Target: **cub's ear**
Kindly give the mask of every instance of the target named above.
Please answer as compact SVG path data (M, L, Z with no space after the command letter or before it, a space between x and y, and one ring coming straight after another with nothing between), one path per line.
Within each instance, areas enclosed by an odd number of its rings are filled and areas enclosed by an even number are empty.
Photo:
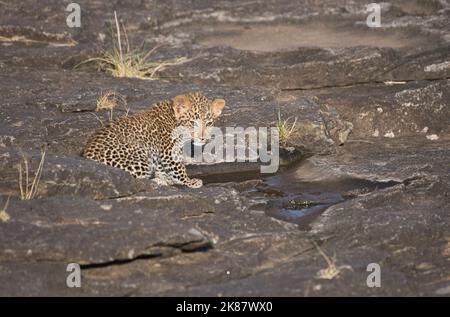
M174 97L172 101L173 101L173 107L175 114L176 119L179 119L180 117L181 116L191 108L191 104L189 99L187 96L183 95L179 95L175 97Z
M214 99L212 102L211 107L211 111L215 118L219 117L226 103L224 99Z

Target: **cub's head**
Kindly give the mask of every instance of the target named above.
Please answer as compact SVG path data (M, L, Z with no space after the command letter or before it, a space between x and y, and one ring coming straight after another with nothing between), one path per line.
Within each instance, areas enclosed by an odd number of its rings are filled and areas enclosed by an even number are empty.
M220 115L225 105L225 99L209 99L200 93L193 93L186 95L181 95L177 96L172 99L172 105L178 125L178 126L186 128L190 131L191 137L195 144L205 144L209 138L209 133L208 128L212 127L215 121Z

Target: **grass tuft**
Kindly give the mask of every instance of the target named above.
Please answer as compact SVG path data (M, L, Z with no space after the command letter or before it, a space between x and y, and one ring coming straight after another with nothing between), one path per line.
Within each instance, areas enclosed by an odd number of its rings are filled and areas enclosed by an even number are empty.
M9 215L6 211L8 207L9 203L9 201L10 197L8 196L7 200L3 208L4 209L0 209L0 221L5 222L9 221L10 220L10 216Z
M85 64L95 64L99 70L108 72L115 77L128 77L146 79L158 79L157 73L167 67L182 64L190 60L185 57L171 59L163 61L153 61L148 58L161 46L156 46L148 52L144 52L143 48L135 49L131 49L126 30L123 25L120 27L118 20L116 11L114 11L115 27L111 32L112 45L112 49L102 51L98 57L90 58L76 65L75 68ZM124 41L122 41L122 32L124 37Z
M125 116L128 116L130 108L127 106L126 97L121 94L111 90L104 93L101 93L96 102L96 112L103 111L109 111L109 120L112 121L113 119L113 112L115 108L119 106L123 106L125 110ZM96 115L94 114L101 123L103 126L103 121Z
M297 117L295 117L294 121L291 125L288 121L292 118L284 119L282 118L280 110L279 109L278 113L276 126L278 130L279 136L279 140L282 145L285 145L294 132L296 132Z
M326 255L322 249L315 243L314 243L319 254L324 258L327 263L328 266L326 268L319 270L319 271L316 276L319 279L325 279L330 280L338 277L342 271L343 269L347 269L352 270L351 266L346 265L342 266L336 266L336 257L330 258Z
M42 173L45 159L46 152L46 148L44 147L41 152L41 158L37 169L31 181L28 160L24 155L18 167L19 173L19 180L20 200L28 200L32 199L36 196L38 187Z

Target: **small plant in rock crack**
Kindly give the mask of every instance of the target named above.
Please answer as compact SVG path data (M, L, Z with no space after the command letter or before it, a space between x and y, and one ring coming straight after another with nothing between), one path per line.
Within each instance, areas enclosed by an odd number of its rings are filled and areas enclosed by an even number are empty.
M4 209L0 209L0 221L2 222L6 222L10 220L10 216L7 212L6 210L7 210L9 203L10 198L9 195L3 208Z
M338 277L344 268L345 269L352 270L351 266L346 265L340 266L336 266L336 257L331 258L327 256L323 250L314 242L314 244L316 248L320 255L324 258L327 263L327 267L318 271L316 278L321 279L326 279L330 280Z
M281 115L281 111L279 109L278 112L276 126L278 130L280 144L285 145L293 134L297 129L296 125L297 121L297 117L295 117L293 123L288 123L291 118L283 119Z
M30 174L29 165L28 159L23 154L22 161L18 164L19 178L18 184L19 182L20 198L22 200L29 200L35 198L42 173L45 159L46 151L46 147L41 148L41 158L37 169L33 178Z
M142 47L137 49L131 49L126 30L124 26L119 26L119 22L117 16L116 11L114 11L115 27L111 29L112 48L108 50L103 50L99 56L87 59L76 65L75 68L85 64L95 64L99 70L108 72L115 77L131 77L145 79L159 79L157 73L167 67L182 64L190 60L185 57L176 58L167 60L158 61L149 59L152 54L161 46L156 46L147 53ZM124 37L122 42L122 32Z
M96 107L95 111L97 112L104 111L108 111L109 115L109 121L113 121L113 112L116 107L121 106L125 109L125 116L128 116L130 109L127 105L126 97L115 91L110 90L104 93L101 93L96 102ZM93 114L103 126L103 120L94 113Z

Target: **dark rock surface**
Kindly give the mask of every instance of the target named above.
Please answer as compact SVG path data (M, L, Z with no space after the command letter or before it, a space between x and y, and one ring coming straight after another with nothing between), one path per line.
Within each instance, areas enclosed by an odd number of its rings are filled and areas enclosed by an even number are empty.
M82 1L82 27L70 29L65 25L67 3L24 1L0 2L0 237L0 295L107 295L130 296L153 295L261 296L380 295L450 295L450 4L446 1L383 1L381 29L366 28L366 1L304 1L303 6L291 1L177 1L167 2L145 1ZM389 183L389 187L345 190L345 198L308 220L308 227L270 217L265 209L275 197L289 197L290 193L267 188L271 176L254 174L255 166L247 163L189 166L189 172L208 180L202 189L161 186L150 180L137 180L122 171L83 159L80 154L88 137L108 115L95 111L98 94L112 89L124 95L131 112L139 111L158 101L191 91L203 91L207 96L228 101L218 126L264 127L276 125L278 112L291 123L296 119L296 128L282 153L282 162L281 181L303 182L325 188L339 178ZM76 65L108 45L108 28L115 9L126 26L132 43L145 42L147 48L162 43L153 58L189 57L189 62L161 70L161 81L114 77L88 68L72 69ZM19 166L27 158L31 179L39 165L43 145L47 151L35 199L20 201ZM66 287L67 263L80 263L82 270L82 288L74 289ZM368 263L378 263L381 268L381 288L369 288L366 284ZM327 256L336 266L335 275L324 276ZM114 109L114 117L125 114L125 109ZM264 187L264 200L254 194Z

